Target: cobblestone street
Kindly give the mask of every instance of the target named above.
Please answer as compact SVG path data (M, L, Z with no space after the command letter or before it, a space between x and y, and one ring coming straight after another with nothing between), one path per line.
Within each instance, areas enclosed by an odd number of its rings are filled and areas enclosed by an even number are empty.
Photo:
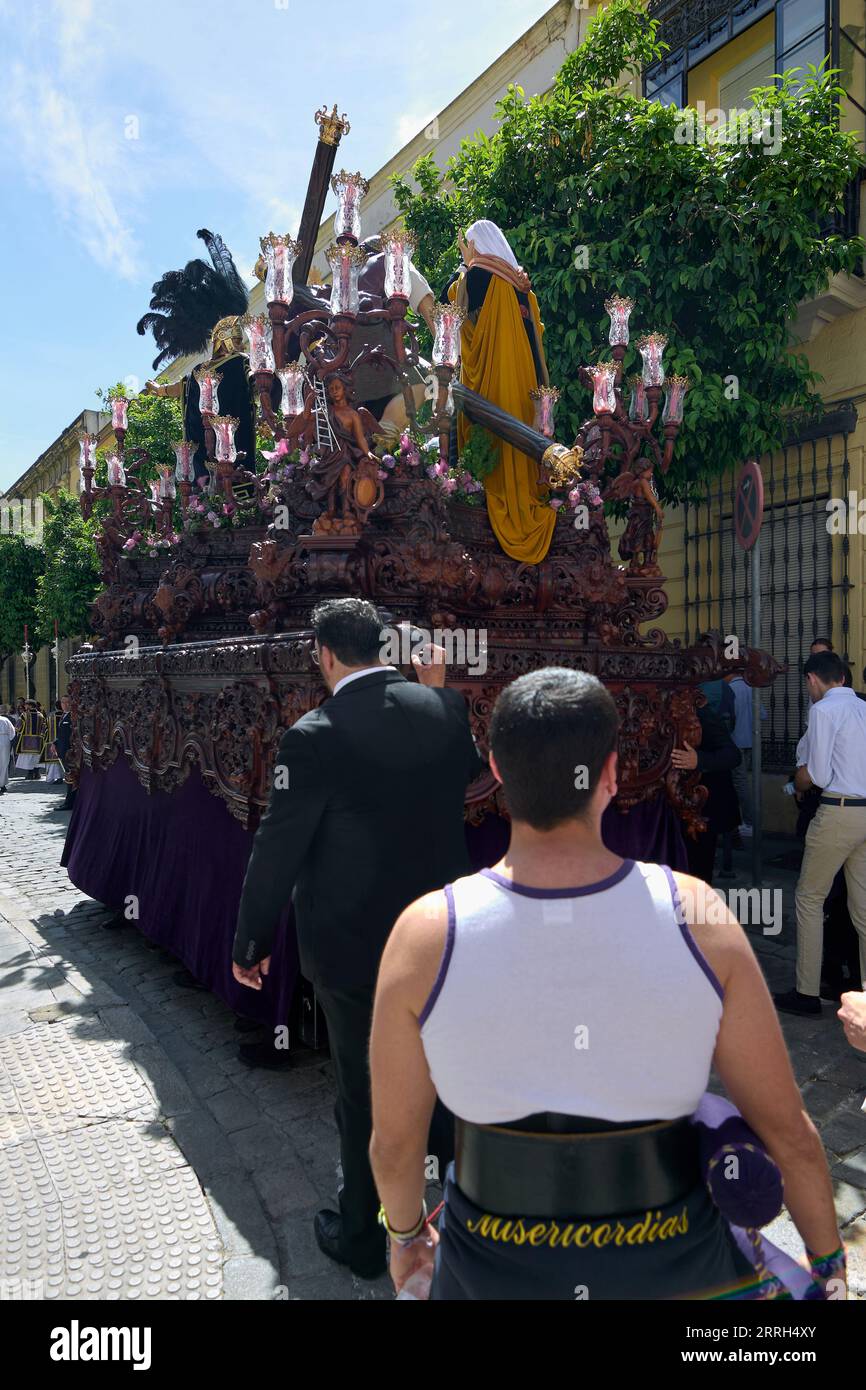
M130 927L105 930L110 914L72 887L59 863L69 813L61 809L64 787L14 780L0 803L0 1066L0 1296L69 1299L353 1299L393 1297L387 1279L367 1284L327 1261L314 1244L312 1218L318 1207L334 1203L337 1177L331 1066L316 1053L300 1051L292 1068L284 1073L248 1070L238 1059L235 1017L219 1000L176 983L177 963ZM839 1216L849 1248L852 1296L866 1297L866 1058L849 1048L831 1005L819 1020L783 1017L783 1025L807 1106L822 1131L833 1175ZM785 920L781 937L751 935L772 988L790 985L793 949L791 845L769 845L767 883L784 890ZM801 1244L784 1214L767 1233L796 1254Z

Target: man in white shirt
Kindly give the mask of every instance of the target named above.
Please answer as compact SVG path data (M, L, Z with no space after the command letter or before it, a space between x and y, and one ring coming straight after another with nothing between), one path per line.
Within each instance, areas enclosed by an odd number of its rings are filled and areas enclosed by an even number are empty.
M1 705L0 710L0 793L4 793L7 786L12 745L16 737L16 730L14 725L8 717L9 709L8 705Z
M806 761L795 773L795 786L801 793L814 786L822 789L819 808L807 832L804 855L795 897L798 948L796 988L774 997L778 1008L791 1013L821 1014L820 987L823 934L823 906L836 874L844 868L851 919L858 933L861 977L866 980L866 706L845 683L846 666L835 653L823 652L810 656L803 669L812 706L804 746Z

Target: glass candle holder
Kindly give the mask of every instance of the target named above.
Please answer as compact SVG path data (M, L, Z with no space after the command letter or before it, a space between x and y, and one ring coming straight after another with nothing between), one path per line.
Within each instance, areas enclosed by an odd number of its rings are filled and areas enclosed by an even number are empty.
M399 298L408 301L411 295L411 258L416 246L415 238L408 230L403 228L384 233L382 237L385 270L384 287L385 300Z
M612 363L602 363L585 368L593 383L593 412L597 415L612 413L616 410L615 384L616 380L616 366Z
M460 361L461 349L461 327L465 316L462 308L449 304L435 304L434 311L435 331L432 358L434 365L456 368Z
M107 474L109 486L126 486L126 481L125 469L120 458L117 454L112 454L107 459Z
M291 362L277 374L282 390L281 410L285 417L296 417L302 413L304 408L305 377L303 367L297 362Z
M194 371L193 375L199 387L199 409L202 416L219 414L218 388L222 378L222 374L213 372L205 366Z
M656 333L651 333L637 340L637 346L642 358L643 366L642 375L645 386L660 386L664 383L665 375L662 361L664 350L667 344L667 338L663 335Z
M360 212L360 200L368 192L369 184L359 173L349 173L343 169L331 179L331 186L338 199L338 206L334 221L334 235L339 240L346 239L356 243L360 240L361 227Z
M180 482L193 482L195 477L194 464L195 444L188 441L176 441L171 445L176 457L175 478Z
M649 416L649 404L642 375L636 374L629 378L629 384L631 391L629 406L629 419L637 422L645 422Z
M111 421L113 430L127 431L128 427L128 399L121 397L116 397L111 400Z
M239 321L246 340L250 375L260 371L275 371L275 362L273 347L273 333L270 319L264 315L257 316L243 315Z
M215 436L215 452L217 461L234 463L237 458L237 451L235 445L235 434L240 422L236 417L214 417L211 422Z
M96 465L97 440L95 436L85 433L79 436L79 467L83 477L84 468L95 469Z
M171 469L167 467L160 470L159 487L159 496L161 500L172 499L176 498L176 489L175 480Z
M688 376L673 375L668 379L662 416L663 424L681 424L683 416L684 399L690 384Z
M265 287L267 303L280 303L288 306L292 302L294 291L292 272L294 264L302 249L301 244L288 236L277 235L272 232L259 240L265 267Z
M367 260L367 254L355 246L343 243L339 245L332 245L326 252L326 257L332 269L332 282L330 303L332 315L356 316L359 309L359 298L358 281L361 269Z
M617 295L612 295L605 303L604 307L610 318L609 342L610 346L626 346L629 342L629 318L634 306L633 300Z
M547 386L542 386L530 392L530 397L533 401L535 412L533 426L536 430L549 438L554 438L555 409L560 395L558 388Z

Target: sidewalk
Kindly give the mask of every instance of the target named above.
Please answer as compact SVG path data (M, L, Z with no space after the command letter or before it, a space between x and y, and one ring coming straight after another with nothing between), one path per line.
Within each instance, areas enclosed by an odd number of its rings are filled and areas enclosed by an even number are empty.
M337 1148L330 1063L302 1050L288 1072L249 1071L238 1059L234 1016L218 999L176 984L177 964L134 929L104 930L109 913L74 889L58 864L69 814L60 809L64 788L15 780L0 802L0 1298L385 1299L394 1297L388 1280L361 1282L320 1255L312 1234L314 1211L335 1201ZM821 1131L831 1166L838 1210L849 1249L852 1296L866 1297L866 1076L866 1056L849 1048L830 1004L819 1020L781 1016L803 1098ZM768 843L764 886L782 891L783 929L776 937L748 929L771 988L786 988L793 980L793 870L790 841ZM767 1233L797 1256L802 1244L784 1213ZM736 855L737 880L719 887L749 887L747 854Z
M0 801L0 1271L0 1298L115 1299L392 1299L390 1281L364 1282L327 1260L315 1245L311 1221L317 1208L335 1203L337 1146L330 1064L315 1053L303 1053L287 1073L248 1070L237 1058L238 1035L231 1011L207 993L183 988L173 980L180 966L131 927L104 930L111 914L73 888L59 862L69 813L60 809L65 788L15 779Z

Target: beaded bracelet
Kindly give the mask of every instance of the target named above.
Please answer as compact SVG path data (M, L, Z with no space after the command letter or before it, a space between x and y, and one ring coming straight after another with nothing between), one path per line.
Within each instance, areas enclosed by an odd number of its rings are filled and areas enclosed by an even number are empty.
M384 1206L380 1206L378 1217L379 1223L384 1227L387 1234L392 1241L401 1246L409 1245L418 1237L426 1225L428 1217L427 1213L426 1202L422 1201L421 1215L414 1227L406 1231L396 1231L390 1226Z
M813 1277L825 1284L834 1279L839 1278L844 1279L846 1275L846 1267L847 1263L845 1248L842 1246L828 1254L819 1256L808 1250L806 1252L809 1259Z

